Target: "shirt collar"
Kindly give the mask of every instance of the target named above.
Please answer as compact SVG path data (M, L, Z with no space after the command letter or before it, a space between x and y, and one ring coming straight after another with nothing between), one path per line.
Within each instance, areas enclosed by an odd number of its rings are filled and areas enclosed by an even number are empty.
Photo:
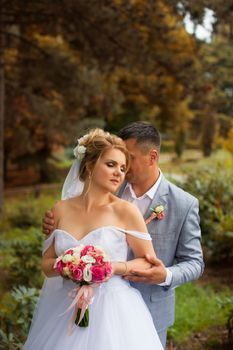
M157 180L151 188L145 193L141 196L140 197L136 197L136 195L133 189L131 184L129 183L127 183L127 184L124 191L129 191L132 197L132 198L137 199L142 199L146 197L148 197L152 200L153 199L161 181L162 177L162 173L160 169L159 170L159 176Z

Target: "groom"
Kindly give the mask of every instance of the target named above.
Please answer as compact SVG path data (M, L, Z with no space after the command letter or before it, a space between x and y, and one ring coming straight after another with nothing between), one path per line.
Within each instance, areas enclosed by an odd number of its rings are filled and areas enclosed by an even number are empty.
M122 198L135 204L144 216L145 220L151 217L152 210L159 206L162 212L161 219L153 218L147 226L158 258L146 257L153 266L148 270L134 270L132 276L126 276L141 293L149 309L162 344L166 349L167 328L174 323L175 287L192 280L199 278L203 271L204 267L202 251L200 241L201 236L198 211L198 202L196 198L166 180L159 168L158 164L160 149L160 135L153 125L145 122L134 122L121 129L118 135L124 140L131 157L131 165L124 184L120 190L119 195ZM47 212L44 220L43 231L48 234L53 228L54 223L51 212Z

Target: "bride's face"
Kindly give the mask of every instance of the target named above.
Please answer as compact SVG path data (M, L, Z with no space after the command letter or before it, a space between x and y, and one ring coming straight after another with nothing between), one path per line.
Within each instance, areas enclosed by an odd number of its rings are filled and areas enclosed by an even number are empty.
M92 175L92 182L97 185L108 191L112 192L116 192L123 182L125 177L126 169L126 158L123 152L115 148L106 151L102 156L97 162L93 170Z

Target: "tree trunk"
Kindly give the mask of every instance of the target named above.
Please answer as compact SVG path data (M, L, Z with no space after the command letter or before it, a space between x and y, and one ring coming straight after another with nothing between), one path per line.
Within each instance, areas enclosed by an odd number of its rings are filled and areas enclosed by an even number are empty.
M4 137L3 133L4 127L4 92L5 88L4 83L4 44L3 23L3 15L1 10L2 8L2 1L0 0L0 213L2 212L3 208L3 201L4 179Z

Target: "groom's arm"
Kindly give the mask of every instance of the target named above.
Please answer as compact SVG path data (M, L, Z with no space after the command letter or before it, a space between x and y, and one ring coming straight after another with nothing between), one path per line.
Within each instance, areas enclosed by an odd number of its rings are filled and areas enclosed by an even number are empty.
M194 198L187 211L179 237L175 257L176 261L174 265L169 267L166 269L162 261L159 259L149 256L146 257L148 261L153 265L152 268L145 271L141 270L133 270L134 276L128 276L128 279L132 281L137 282L160 285L167 289L172 288L192 280L198 279L203 272L204 266L202 250L200 241L201 237L199 212L198 200ZM171 280L169 284L166 283L167 278L171 276ZM170 276L167 276L169 272Z
M176 263L168 269L172 272L172 282L169 288L172 288L190 281L198 279L201 275L203 273L204 267L203 255L201 245L201 233L200 226L199 209L198 200L194 198L187 212L180 234L177 246L175 257Z

